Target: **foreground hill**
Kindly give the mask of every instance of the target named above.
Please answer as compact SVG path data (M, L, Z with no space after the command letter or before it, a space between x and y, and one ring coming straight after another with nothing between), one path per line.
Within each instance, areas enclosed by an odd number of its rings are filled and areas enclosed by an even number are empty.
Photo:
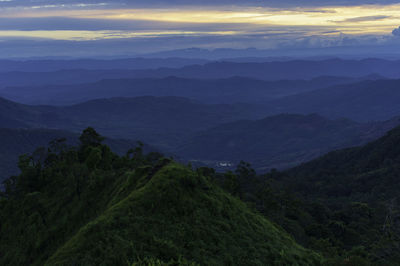
M259 171L263 172L272 168L288 168L318 157L330 151L341 148L361 145L384 135L387 131L400 124L400 118L395 118L389 121L363 124L344 119L330 120L315 114L307 115L282 114L254 121L246 120L225 124L200 132L184 144L174 149L174 153L188 160L205 165L217 166L222 162L228 162L235 165L242 160L249 162Z
M225 192L204 176L169 160L143 155L138 148L128 157L119 157L109 151L108 147L100 144L100 138L93 130L87 129L81 137L81 145L78 149L64 150L59 153L51 151L43 162L27 157L21 159L22 174L15 179L6 182L6 192L0 200L0 250L5 251L0 253L0 265L122 265L136 263L143 265L159 265L170 262L176 265L188 265L192 263L203 265L295 265L321 265L321 256L299 246L283 231L264 218L250 210L245 204Z
M400 232L399 227L400 223L398 194L400 187L398 180L400 171L400 126L388 132L384 137L361 147L347 149L333 152L313 161L292 169L281 175L275 175L274 179L279 183L290 188L291 192L301 196L303 200L309 203L318 202L311 211L317 218L313 224L309 222L308 233L315 238L324 238L329 241L319 243L319 250L326 250L333 246L339 246L348 250L359 244L359 251L375 265L397 265L400 260Z
M397 194L400 188L398 180L400 153L400 126L390 131L383 137L362 147L353 148L332 152L318 159L295 168L287 172L296 179L296 185L301 186L305 195L314 197L334 199L349 198L366 201L373 204L377 198L385 201L392 200L397 200Z
M398 181L400 170L400 127L396 127L381 138L363 146L336 151L312 161L283 172L273 170L269 173L258 177L248 164L241 162L233 175L229 173L221 174L209 171L219 182L233 193L250 202L265 216L277 223L294 236L296 240L304 246L317 251L324 255L329 261L328 265L355 265L359 266L382 265L397 265L400 260L400 207L398 197L400 186Z

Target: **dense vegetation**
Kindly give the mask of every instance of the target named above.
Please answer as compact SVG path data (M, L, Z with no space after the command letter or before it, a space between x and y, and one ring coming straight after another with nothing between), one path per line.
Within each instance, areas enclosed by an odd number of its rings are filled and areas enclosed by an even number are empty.
M0 265L11 265L179 265L319 265L323 262L321 256L300 246L286 233L215 184L215 180L205 176L206 172L201 169L194 171L156 153L143 154L141 145L121 157L113 153L108 146L101 144L102 138L93 129L89 128L81 134L79 147L68 147L63 140L53 141L49 148L38 150L30 156L21 156L19 163L21 174L5 181L5 190L0 199Z
M39 147L46 148L52 140L59 139L66 139L66 145L75 145L79 143L79 134L72 133L67 131L50 129L24 129L0 128L0 185L6 178L19 173L18 165L18 159L21 154L30 154L35 151ZM136 146L137 142L135 141L105 138L104 143L110 147L112 151L120 155L124 154L132 147ZM156 151L154 147L144 144L143 148L145 152Z
M19 163L22 174L7 180L0 202L0 250L8 251L0 254L0 265L97 265L102 264L169 265L263 265L267 264L288 265L397 265L400 260L400 211L398 200L400 165L400 126L380 139L361 147L332 152L320 158L284 172L273 170L265 175L257 175L248 163L241 162L234 172L217 173L214 169L204 167L193 170L155 152L144 154L141 145L122 156L115 155L92 128L86 129L80 138L81 144L77 147L66 146L62 141L53 141L48 150L39 149L30 156L21 156ZM302 247L297 244L286 232L290 234Z
M244 162L239 165L236 175L218 174L210 170L207 171L230 191L239 196L245 201L252 202L259 211L291 233L299 243L321 253L334 265L397 265L400 260L400 210L398 200L400 165L400 127L391 131L381 139L359 148L354 148L333 152L316 160L284 172L273 171L265 176L256 176L255 172Z

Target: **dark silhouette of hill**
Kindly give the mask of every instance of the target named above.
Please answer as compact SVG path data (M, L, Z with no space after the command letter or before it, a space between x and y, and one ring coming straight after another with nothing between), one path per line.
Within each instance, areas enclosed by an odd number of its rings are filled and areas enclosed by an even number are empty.
M379 139L359 147L334 151L312 161L282 172L274 170L258 177L248 164L241 162L233 174L216 174L209 170L211 176L215 176L221 185L228 188L232 192L256 207L259 212L280 225L293 235L298 242L309 248L317 250L327 258L323 265L396 265L400 257L399 241L400 237L399 222L400 207L398 198L399 184L398 180L400 169L400 127L396 127Z
M397 199L398 183L397 181L399 169L400 148L400 127L396 127L377 140L360 147L346 149L332 152L322 157L289 170L288 173L294 181L294 186L303 193L308 196L329 200L333 203L333 199L350 198L354 200L361 200L369 203L373 203L374 199L387 200ZM315 190L317 183L319 188Z
M57 112L61 117L65 117L73 121L79 130L82 130L81 125L89 124L95 126L102 134L114 137L134 139L141 139L147 142L163 148L169 148L185 140L197 131L215 126L221 123L254 117L262 117L264 112L257 107L243 104L229 105L220 104L212 105L204 104L184 98L176 97L147 97L102 99L90 101L81 104L59 108Z
M129 70L138 69L155 69L163 67L176 68L184 67L184 66L196 64L203 64L209 62L206 60L198 59L176 58L128 58L124 59L110 59L106 60L102 59L72 59L66 60L52 59L40 60L42 59L32 60L0 60L0 72L20 71L21 72L49 72L53 71L77 69L96 70L131 69Z
M400 169L400 127L396 127L381 138L366 145L332 152L322 157L289 170L281 174L275 175L276 182L289 188L290 193L298 194L306 203L319 202L314 207L314 213L321 219L314 224L310 223L309 233L313 236L339 240L340 245L348 249L353 243L359 243L370 254L367 258L374 264L380 264L395 265L399 259L400 250L398 244L400 234L399 225L399 206L398 192L400 188L398 180ZM340 225L341 230L335 230L333 225Z
M384 120L396 116L400 113L400 105L398 104L400 100L400 80L377 80L375 81L365 81L358 83L334 86L330 88L308 92L283 98L270 103L270 106L275 113L288 112L305 114L314 112L328 117L335 118L346 117L358 121L363 121Z
M70 106L63 107L23 105L3 99L0 100L0 113L7 114L7 118L18 123L16 127L32 128L42 127L47 128L69 130L75 132L81 131L88 125L95 126L104 135L115 138L134 139L140 139L146 142L165 148L180 142L192 135L196 131L216 126L221 123L234 121L240 119L247 119L260 118L264 116L263 112L258 107L244 104L228 105L208 105L184 98L176 97L149 97L100 99Z
M286 96L336 85L353 83L361 81L357 78L333 77L320 77L310 80L291 80L269 81L259 80L242 77L235 77L224 79L209 80L199 79L192 79L173 77L167 77L159 79L150 78L140 79L125 79L103 80L94 83L74 85L51 85L39 87L10 87L0 90L0 95L17 102L29 104L73 104L89 100L96 99L118 97L159 96L171 96L184 97L198 100L204 103L213 103L263 102ZM361 79L371 79L375 77L365 77Z
M387 131L400 124L400 119L396 118L385 122L380 122L363 124L354 122L346 119L330 120L315 114L305 115L282 114L255 121L239 121L218 126L199 133L183 145L177 147L175 153L196 163L203 164L216 168L220 162L230 162L233 167L242 160L250 162L259 171L264 172L272 168L288 168L309 161L326 153L340 148L360 145L384 135Z

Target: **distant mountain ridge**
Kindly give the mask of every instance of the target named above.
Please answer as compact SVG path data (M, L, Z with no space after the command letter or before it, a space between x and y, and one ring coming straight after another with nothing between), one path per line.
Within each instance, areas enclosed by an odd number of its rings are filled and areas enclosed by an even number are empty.
M155 69L164 67L177 68L195 64L203 64L209 62L208 60L198 59L176 58L147 58L135 57L137 58L115 59L74 59L64 60L56 59L38 60L40 59L32 60L0 60L0 72L9 72L13 71L28 72L49 72L63 70L79 69L94 70L103 70L124 69L128 70L141 69Z
M6 114L4 120L9 128L35 128L60 129L74 132L78 132L89 126L96 128L101 134L111 138L141 140L158 148L163 151L178 155L183 160L190 160L213 166L219 162L229 161L234 164L241 160L251 161L258 169L267 170L271 168L286 168L310 160L335 149L358 145L379 137L399 123L397 118L382 122L360 123L342 119L332 120L316 115L303 115L283 114L269 117L265 107L254 104L207 104L181 97L164 97L142 96L144 97L100 99L63 107L24 105L0 99L0 114Z
M346 78L344 77L320 77L309 80L287 80L269 81L254 79L243 77L234 77L223 79L193 79L172 76L163 78L119 79L108 79L99 81L94 83L71 85L51 85L39 87L8 87L0 90L0 95L17 102L28 104L73 104L95 99L121 97L155 96L159 97L170 96L184 97L198 100L204 103L213 103L263 102L286 96L314 90L336 85L354 83L367 79L374 79L379 77Z
M221 61L202 64L189 65L178 68L136 69L132 70L128 69L101 69L97 70L84 68L61 70L49 72L32 72L16 71L0 72L0 88L11 86L32 86L55 85L78 84L98 81L102 79L141 78L163 78L171 76L175 76L183 78L206 79L218 79L229 78L237 76L263 80L288 80L311 79L323 76L334 76L360 78L371 75L378 75L387 78L400 78L400 60L396 61L392 61L381 59L347 60L339 59L327 59L323 60L298 60L266 62L253 62L249 63Z
M145 97L101 99L90 101L80 104L62 107L23 105L0 98L0 113L7 114L7 118L19 127L18 123L23 124L25 128L35 128L39 127L68 130L78 132L91 125L104 135L115 138L134 139L139 139L157 146L168 147L188 137L198 130L215 126L224 122L230 122L240 119L262 118L264 112L257 107L242 104L230 105L219 104L209 105L185 98L179 97L159 97L143 96Z
M278 113L285 112L306 114L313 112L332 118L346 117L355 120L363 122L389 119L400 114L400 83L400 79L394 80L377 80L363 81L358 83L339 85L313 91L301 93L297 95L287 96L270 103L269 107L273 113Z

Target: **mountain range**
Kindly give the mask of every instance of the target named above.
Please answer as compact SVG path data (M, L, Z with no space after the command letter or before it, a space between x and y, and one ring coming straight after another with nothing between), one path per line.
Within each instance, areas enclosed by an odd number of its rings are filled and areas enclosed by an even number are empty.
M377 80L373 81L364 81L352 84L334 86L327 88L303 93L282 98L270 103L271 110L275 113L287 112L296 113L301 113L305 114L313 112L332 118L339 118L344 117L358 121L373 121L389 119L394 116L397 116L400 112L400 106L397 104L400 99L400 80Z
M352 265L356 266L397 265L400 260L400 207L398 198L400 166L400 61L379 59L348 60L333 58L313 58L298 60L291 58L228 58L240 50L207 50L189 49L150 55L146 58L10 61L0 59L0 265L180 265ZM175 54L201 54L213 61L201 59L163 58ZM251 57L257 50L249 49L244 52ZM225 60L214 60L222 54Z
M162 151L175 156L181 161L190 161L196 165L204 165L219 167L220 163L226 163L233 166L241 160L249 161L260 171L264 172L272 168L287 168L317 157L335 149L359 145L375 139L399 124L398 117L386 121L362 123L346 119L331 120L315 114L306 115L283 114L272 116L266 116L261 106L248 104L205 104L184 98L176 97L147 97L100 99L69 106L40 106L24 105L1 99L0 110L3 115L3 127L32 129L37 128L60 129L76 133L90 125L109 138L117 139L140 140L150 144ZM43 142L32 143L36 146L43 145ZM221 169L229 169L232 167L221 167ZM45 138L47 143L50 138Z
M366 80L379 78L372 76L357 78L333 77L320 77L310 80L291 80L269 81L260 80L241 77L235 77L224 79L209 80L205 79L192 79L173 77L173 76L159 79L152 78L134 79L112 79L102 80L94 83L69 85L53 85L34 87L30 86L26 87L7 87L0 90L0 95L4 97L20 103L31 104L47 104L58 105L74 104L95 99L121 97L155 96L159 97L172 96L189 98L210 104L224 103L255 102L264 102L282 97L320 89L336 85L350 84Z
M49 72L63 70L80 69L95 70L132 69L153 69L169 67L170 68L180 68L189 65L208 63L210 61L202 59L174 58L169 58L141 58L107 59L70 59L66 60L54 59L16 60L0 60L0 72L12 72L16 71L23 72Z
M299 80L303 79L307 80L324 76L332 76L358 78L373 75L381 76L385 78L399 78L400 74L399 70L400 61L393 61L381 59L347 60L332 58L334 59L316 60L297 60L265 62L234 62L220 61L203 64L197 64L174 68L166 68L146 69L144 64L142 69L109 69L105 68L93 69L89 67L85 69L85 65L76 69L63 69L44 72L39 69L35 71L8 71L0 72L0 88L12 86L33 86L79 84L98 81L102 79L126 79L149 78L163 78L173 76L184 78L199 79L225 79L238 76L262 80Z

